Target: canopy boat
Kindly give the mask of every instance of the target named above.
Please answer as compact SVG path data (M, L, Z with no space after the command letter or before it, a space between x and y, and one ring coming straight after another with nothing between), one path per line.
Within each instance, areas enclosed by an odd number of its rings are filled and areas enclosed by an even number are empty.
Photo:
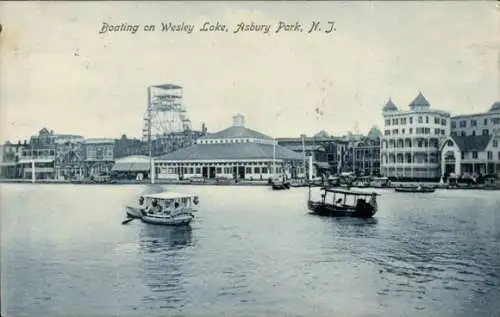
M163 225L186 225L190 223L194 217L193 214L194 208L199 202L199 198L193 195L170 192L164 192L162 193L144 195L139 198L139 204L135 206L127 206L126 209L127 216L130 218L140 218L144 223Z
M433 193L435 190L435 188L426 186L412 186L408 187L399 187L395 188L396 193L397 192L414 193Z
M378 193L358 192L349 190L329 188L322 188L323 192L321 201L315 201L311 200L311 191L309 188L308 208L312 214L334 217L347 217L370 218L376 213L378 209L376 197Z

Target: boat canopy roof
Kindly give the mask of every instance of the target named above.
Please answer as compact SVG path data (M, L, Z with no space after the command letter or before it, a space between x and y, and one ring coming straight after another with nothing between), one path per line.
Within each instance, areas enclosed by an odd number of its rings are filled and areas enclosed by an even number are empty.
M182 193L168 192L161 192L163 193L158 193L146 195L142 195L142 197L146 198L162 200L169 200L183 198L191 198L195 196L196 195Z
M380 194L373 192L365 192L348 190L331 188L325 188L325 192L329 192L337 194L342 194L356 196L370 196L374 195L379 196Z

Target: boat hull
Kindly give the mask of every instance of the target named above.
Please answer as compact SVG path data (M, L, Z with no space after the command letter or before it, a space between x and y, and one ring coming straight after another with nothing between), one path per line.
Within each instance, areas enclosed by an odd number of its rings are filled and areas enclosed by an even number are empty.
M308 208L310 211L310 213L322 216L335 217L347 217L366 218L370 218L374 216L377 211L377 208L369 204L365 204L365 205L361 207L347 206L339 206L318 202L308 201Z
M289 183L286 183L282 184L273 184L272 187L273 190L285 190L290 189L290 185Z
M141 216L141 220L145 223L157 225L174 226L181 226L190 224L194 217L191 213L184 213L179 215L174 216L152 215Z
M138 219L142 217L143 216L142 212L144 209L138 206L126 206L126 211L127 217L132 218Z
M424 188L420 189L410 188L395 188L396 193L397 192L408 193L432 193L436 190L433 188Z

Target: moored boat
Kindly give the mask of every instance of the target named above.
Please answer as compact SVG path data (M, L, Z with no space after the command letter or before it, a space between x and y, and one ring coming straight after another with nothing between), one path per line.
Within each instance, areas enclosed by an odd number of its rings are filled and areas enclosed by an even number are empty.
M290 189L290 182L285 179L285 177L281 178L275 178L271 180L271 186L273 190L281 190Z
M412 193L432 193L436 190L435 189L434 187L420 186L412 186L410 187L399 187L395 188L396 193L397 192Z
M126 206L126 211L127 217L135 219L141 219L144 223L162 225L188 225L193 219L194 206L198 204L199 200L197 196L189 194L184 194L172 192L164 192L162 193L143 195L139 200L139 205L132 205Z
M329 188L322 188L323 192L321 196L321 201L315 201L311 200L311 191L309 188L308 208L312 214L334 217L346 217L369 218L373 217L376 213L378 209L376 197L380 194L375 193L359 192L348 190Z

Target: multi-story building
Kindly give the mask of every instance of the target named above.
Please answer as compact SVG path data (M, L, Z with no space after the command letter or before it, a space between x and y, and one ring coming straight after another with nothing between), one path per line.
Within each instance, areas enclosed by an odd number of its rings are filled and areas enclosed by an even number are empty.
M500 174L500 102L495 102L491 107L488 112L476 114L455 116L451 118L451 136L442 144L441 155L442 177L446 178L452 174L459 176L470 176L490 174Z
M500 135L500 102L495 102L487 112L464 115L460 115L451 117L451 135L464 136L489 135Z
M390 178L402 180L410 179L415 180L437 180L441 177L440 146L450 134L450 113L432 108L421 92L410 104L408 110L400 110L390 99L383 108L384 126L384 134L381 140L381 174Z
M113 166L114 162L114 149L115 141L111 139L86 139L84 143L85 155L84 168L85 172L85 176L92 177L98 176L104 174L108 174L111 170Z
M54 148L42 148L40 149L26 148L22 150L20 159L18 163L18 168L22 176L20 177L30 179L34 173L36 179L55 179L55 164L56 152ZM33 173L33 166L36 169Z
M329 135L326 131L322 130L311 137L306 136L304 134L297 138L278 138L277 141L279 145L304 156L304 163L297 170L297 177L303 177L308 174L307 170L309 157L312 157L314 165L313 176L319 176L319 170L327 170L333 173L336 173L340 167L341 161L341 147L345 144Z
M7 140L4 145L0 145L0 178L15 178L19 176L18 174L17 165L21 155L22 150L26 145L20 142L17 144L13 144Z
M354 141L349 144L349 149L354 153L350 157L350 161L349 161L353 171L360 175L373 176L380 174L380 139L382 135L380 130L375 126L370 129L367 135L358 140Z

